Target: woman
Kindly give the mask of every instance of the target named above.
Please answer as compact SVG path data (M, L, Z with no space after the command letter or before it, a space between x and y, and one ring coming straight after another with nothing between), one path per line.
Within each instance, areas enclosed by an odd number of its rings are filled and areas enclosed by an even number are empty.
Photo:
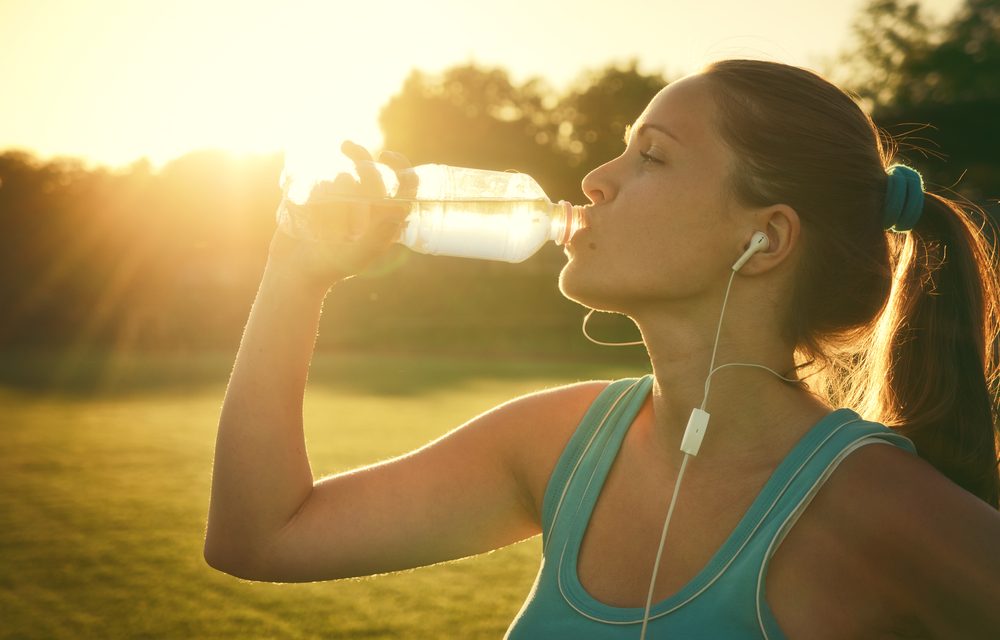
M995 637L1000 627L1000 523L995 432L998 292L994 264L979 229L951 202L926 192L913 170L893 168L871 121L846 94L809 72L775 63L727 60L664 88L630 130L625 151L584 178L589 224L571 240L559 284L565 295L589 307L627 314L641 330L654 372L641 380L582 383L522 397L488 412L420 450L394 461L313 482L302 435L301 402L322 300L332 284L355 273L387 247L400 220L393 211L355 212L340 242L321 250L277 235L230 381L220 423L205 554L209 564L232 575L268 581L308 581L387 572L481 553L545 532L539 580L507 635L512 638L714 638ZM695 458L679 450L692 409L701 406L712 418ZM346 145L361 174L360 185L341 176L338 188L376 194L380 184L363 149ZM666 544L660 548L668 509L672 514ZM402 167L397 155L382 160Z

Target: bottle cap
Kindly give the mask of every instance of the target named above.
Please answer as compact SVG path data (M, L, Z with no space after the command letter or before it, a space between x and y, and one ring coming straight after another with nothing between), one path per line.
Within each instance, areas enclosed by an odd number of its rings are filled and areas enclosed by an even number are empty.
M564 200L561 200L557 203L562 207L563 227L563 232L562 237L556 240L557 244L561 246L566 244L575 233L584 227L585 223L582 206L576 206Z

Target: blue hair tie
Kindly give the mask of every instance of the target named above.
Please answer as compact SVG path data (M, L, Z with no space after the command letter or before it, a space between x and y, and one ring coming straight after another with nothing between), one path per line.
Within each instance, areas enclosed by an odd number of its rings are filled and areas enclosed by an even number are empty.
M887 170L888 177L885 201L883 208L883 228L897 232L905 232L911 230L919 219L923 210L924 199L923 182L921 175L915 170L905 165L898 164L890 166Z

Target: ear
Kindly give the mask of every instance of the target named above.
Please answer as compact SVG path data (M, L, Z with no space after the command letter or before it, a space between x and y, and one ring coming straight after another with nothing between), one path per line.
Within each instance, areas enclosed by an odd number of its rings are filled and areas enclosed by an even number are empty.
M778 204L756 210L753 215L755 230L763 231L768 237L768 247L754 255L740 270L740 274L751 275L760 274L771 270L788 261L798 246L801 228L800 219L796 211L788 205Z

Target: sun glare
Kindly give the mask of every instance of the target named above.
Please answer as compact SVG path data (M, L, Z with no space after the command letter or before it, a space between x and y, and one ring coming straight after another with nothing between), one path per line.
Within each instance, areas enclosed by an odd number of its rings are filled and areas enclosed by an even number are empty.
M19 37L16 32L0 28L9 46L17 47L18 59L34 61L30 69L19 63L12 68L17 85L16 128L1 134L11 138L7 144L32 148L43 154L77 155L76 148L97 162L125 165L145 155L157 166L195 149L215 148L240 153L298 151L349 138L371 148L382 144L377 125L378 108L397 86L402 72L389 72L382 61L361 65L356 52L370 48L363 29L331 29L344 21L333 4L302 8L223 1L208 3L180 0L172 4L126 3L109 12L71 3L60 7L56 21L43 0L38 7L26 6L16 13L19 32L36 33L34 38ZM137 30L138 24L156 27Z

